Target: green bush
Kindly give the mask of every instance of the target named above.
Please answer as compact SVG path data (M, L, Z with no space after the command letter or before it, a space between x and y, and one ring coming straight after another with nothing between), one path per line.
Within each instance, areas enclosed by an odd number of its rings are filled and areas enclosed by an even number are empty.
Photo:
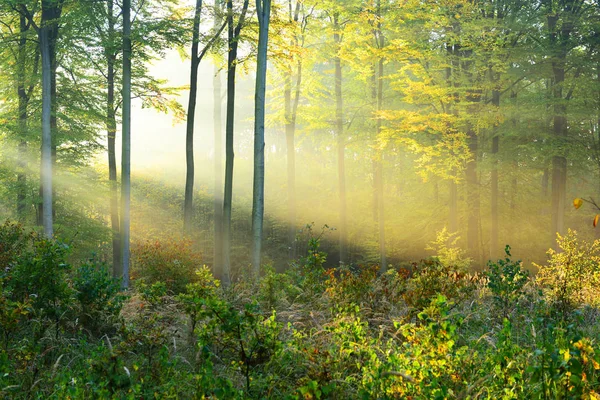
M107 332L114 330L114 325L119 319L119 315L126 297L120 290L120 282L112 277L106 265L100 264L96 261L92 259L75 269L73 276L73 287L76 292L75 296L78 302L79 314L79 319L84 328L94 334L102 335Z
M22 303L30 299L32 309L40 325L36 332L36 337L41 337L48 325L55 324L57 336L61 322L67 319L67 314L73 311L73 300L75 293L70 284L69 274L71 267L66 261L69 248L65 244L40 236L32 236L30 248L24 251L13 263L5 273L4 284L4 290L8 293L11 300Z
M598 289L600 285L600 240L589 242L578 238L576 232L569 229L565 236L557 235L557 243L562 252L551 249L547 252L549 259L547 265L538 266L537 282L543 287L545 293L555 304L565 316L571 310L581 305L586 304L596 306L600 305L600 293Z
M131 276L132 280L140 280L149 285L158 282L165 282L167 290L175 294L183 292L187 283L194 282L197 278L196 271L203 266L201 255L193 249L190 241L183 240L181 241L167 240L169 241L159 241L139 243L132 246L132 261Z
M471 275L465 271L463 267L456 267L452 265L445 265L436 258L432 258L413 265L412 277L408 280L406 290L403 295L406 304L418 311L423 309L428 306L431 300L439 295L441 295L454 302L460 302L468 298L475 290L477 281L477 277Z
M507 257L496 262L488 262L488 270L486 274L488 278L487 286L491 291L495 308L500 314L500 319L508 318L516 306L518 301L523 294L523 289L525 285L529 280L529 276L528 272L521 269L521 261L511 261L510 246L506 246L505 252Z

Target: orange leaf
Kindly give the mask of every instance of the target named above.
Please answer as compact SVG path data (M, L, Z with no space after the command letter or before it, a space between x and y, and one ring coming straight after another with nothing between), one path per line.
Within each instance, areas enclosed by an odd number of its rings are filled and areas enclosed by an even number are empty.
M574 198L573 204L575 208L575 209L579 209L583 204L583 200L580 198L576 198L575 200Z
M597 214L594 219L593 222L593 226L596 227L600 219L600 214Z

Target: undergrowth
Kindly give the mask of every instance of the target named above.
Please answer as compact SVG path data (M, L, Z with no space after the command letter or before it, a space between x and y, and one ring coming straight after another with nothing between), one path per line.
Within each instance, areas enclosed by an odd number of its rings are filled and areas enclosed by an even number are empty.
M324 267L327 255L319 249L320 237L312 237L307 252L284 274L265 266L260 282L236 282L224 289L186 244L154 243L139 246L134 289L123 294L105 266L93 259L73 265L66 262L71 249L61 243L27 232L18 225L6 222L0 228L0 397L20 399L110 398L119 399L173 398L372 399L513 399L598 398L600 361L595 294L599 243L581 243L573 232L558 241L564 252L551 252L537 278L531 278L506 247L506 258L491 262L483 273L471 274L465 256L452 246L452 237L443 232L438 238L439 256L413 264L409 269L391 269L379 276L377 266L350 265L327 271Z

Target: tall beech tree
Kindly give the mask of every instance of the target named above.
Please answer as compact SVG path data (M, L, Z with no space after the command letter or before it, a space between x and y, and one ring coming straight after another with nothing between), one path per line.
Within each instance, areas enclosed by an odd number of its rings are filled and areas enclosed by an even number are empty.
M192 225L194 178L195 174L194 153L194 127L197 96L198 80L198 70L200 63L210 48L220 35L226 24L222 24L216 31L201 51L199 51L200 31L200 26L203 1L197 0L194 14L193 31L190 60L191 58L190 92L188 102L186 129L186 177L184 203L184 232L189 233Z
M337 140L338 185L339 201L339 253L340 263L347 263L347 206L346 183L346 172L345 159L346 139L344 133L344 122L342 68L342 63L340 51L343 38L343 23L339 11L334 11L331 17L333 32L333 41L335 45L333 64L335 69L334 76L335 81L334 86L336 110L335 115L335 129Z
M265 160L264 150L265 146L265 100L267 69L267 55L269 28L271 9L271 0L257 0L256 4L259 27L259 33L257 57L257 66L255 92L254 155L253 199L252 214L252 225L253 241L252 256L253 274L257 280L260 274L261 251L263 236L264 200Z
M121 249L121 271L116 270L114 274L122 279L122 286L126 289L129 285L130 245L130 215L131 193L131 82L132 62L131 57L132 53L131 30L131 0L123 0L123 70L122 74L123 78L122 89L123 112L122 119L122 163L121 186L121 217L120 221Z
M573 90L565 90L565 79L568 68L569 53L579 45L576 37L579 20L586 7L586 0L568 0L557 2L546 0L542 0L541 5L546 17L546 24L550 54L549 55L552 69L551 90L553 101L552 129L554 138L558 143L566 141L569 131L567 108L573 94ZM556 233L564 234L566 199L567 171L567 159L565 153L559 152L552 157L551 179L552 183L552 223L551 228L552 240L554 244Z
M53 102L56 103L56 45L59 29L59 22L62 12L64 0L41 0L41 18L38 26L32 13L25 3L17 3L16 6L21 13L37 31L40 49L41 59L42 83L42 137L40 169L41 169L40 189L42 200L39 213L45 234L50 237L54 235L53 224L53 193L53 171L56 158L56 142L52 135L56 133L56 114Z
M226 21L228 32L227 82L226 135L226 159L224 189L223 208L223 260L222 265L215 265L214 270L217 277L221 278L224 285L228 285L231 281L231 268L232 212L233 178L234 156L234 123L235 101L235 86L236 72L238 60L238 50L241 33L245 20L249 5L249 0L244 0L243 4L238 16L237 23L234 19L234 13L233 0L226 0L226 4L227 14Z
M214 216L213 265L222 265L223 253L223 166L222 158L223 158L222 106L222 94L221 71L219 66L216 62L214 66L213 87L213 106L214 150L215 154L214 161L214 201L213 212ZM214 29L221 25L223 20L222 16L223 0L215 0L214 11Z

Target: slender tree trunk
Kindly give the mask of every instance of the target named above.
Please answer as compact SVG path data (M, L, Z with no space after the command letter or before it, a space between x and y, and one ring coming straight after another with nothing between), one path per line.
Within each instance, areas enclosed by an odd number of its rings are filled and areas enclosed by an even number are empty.
M295 167L295 125L292 119L292 93L291 89L292 81L292 69L290 65L289 72L285 80L284 96L285 110L285 125L287 172L288 204L288 230L287 234L288 238L289 254L290 261L295 257L295 244L296 222L296 184L295 180L296 176Z
M52 199L53 191L52 135L51 124L51 112L52 108L51 103L52 97L51 93L52 67L50 45L50 26L45 18L43 18L39 32L40 48L42 64L42 138L41 161L41 182L42 206L41 217L45 235L49 237L53 237L53 214L52 209L53 203ZM44 16L44 10L42 10L42 16Z
M115 29L114 0L108 0L107 8L108 14L108 47L105 49L107 62L107 86L108 88L106 109L107 115L107 136L109 177L110 185L110 212L112 236L113 270L113 276L120 279L122 274L121 259L121 245L119 216L117 171L116 154L116 136L117 124L115 106L115 71L116 55L114 46L114 42L116 34Z
M233 14L233 0L226 0L227 14L228 37L229 49L228 53L227 94L226 129L226 152L225 181L223 205L223 264L215 267L215 275L222 280L223 286L228 286L231 282L231 253L232 231L232 201L233 179L234 155L234 122L235 100L235 84L238 42L249 2L249 0L244 0L243 8L237 25L234 25Z
M60 11L55 8L53 11L51 28L50 33L50 47L51 69L51 115L50 119L52 143L51 144L51 156L53 179L56 174L57 155L58 135L59 135L57 114L58 109L57 96L57 70L58 66L57 59L58 23L58 19L60 16ZM53 185L52 194L52 214L54 220L56 217L56 185Z
M223 249L223 181L222 176L223 172L222 167L222 119L221 78L218 66L215 66L215 74L213 80L213 104L214 108L213 112L215 157L214 162L214 247L213 272L222 265Z
M18 155L17 194L16 205L18 220L22 222L26 219L27 177L27 146L28 116L27 114L29 99L26 88L26 80L27 36L30 26L27 22L25 15L20 15L20 32L17 70L18 68L18 86L17 91L19 101L18 105L19 109L19 137Z
M552 92L554 100L553 113L553 133L556 138L560 140L564 139L567 135L567 121L565 100L563 97L563 86L565 78L565 74L567 51L567 44L570 34L569 26L567 21L563 21L560 34L557 33L557 26L559 13L548 15L547 20L550 33L552 48L555 49L556 53L552 63L553 74L553 78ZM564 234L564 222L566 198L567 168L567 160L565 156L561 155L557 155L552 158L552 224L551 231L553 244L556 248L555 238L557 233Z
M122 277L122 286L127 289L129 285L130 243L130 213L131 191L131 79L131 53L132 49L131 42L131 0L123 0L123 80L122 97L123 101L122 122L122 155L121 200L121 251L122 253L121 264L122 271L117 271L117 276Z
M380 267L380 272L383 273L387 270L386 243L385 234L384 190L385 186L383 166L384 154L379 157L378 174L379 177L377 191L379 192L378 199L378 209L379 213L378 217L379 233ZM382 56L378 62L377 102L377 111L380 112L383 110L383 88L384 66L384 59ZM383 49L385 45L385 39L382 33L382 27L379 21L375 38L379 49ZM382 124L382 120L377 117L377 136L381 135ZM380 21L381 15L381 0L377 0L377 15Z
M479 182L477 174L478 139L473 127L469 127L467 132L469 144L469 149L474 159L467 164L466 169L467 198L468 204L467 239L467 245L472 258L477 261L480 262L479 245L479 227L480 205L480 201Z
M257 66L255 96L254 159L253 198L252 217L253 247L252 257L253 273L255 279L259 279L260 273L261 250L263 235L264 201L265 157L264 153L265 143L264 139L265 123L265 100L267 65L267 58L268 36L270 17L271 0L257 0L257 13L259 24L259 36L257 58Z
M541 199L544 200L546 199L548 195L549 183L549 170L548 168L544 168L542 175L541 184Z
M471 49L460 49L458 53L461 58L460 66L467 85L466 97L467 107L466 111L470 119L467 122L467 137L469 149L472 158L466 165L465 173L467 201L468 205L467 210L467 247L471 257L481 266L480 249L480 232L479 228L480 224L480 194L478 172L477 174L479 153L478 140L478 136L474 124L472 120L478 112L477 105L480 101L481 97L481 91L475 87L476 79L473 75L473 62L470 60L473 52Z
M492 153L491 189L491 226L490 249L490 259L494 260L498 256L499 248L498 240L499 232L499 210L498 201L499 191L498 162L499 142L498 127L494 126L493 130L492 147L491 153ZM500 93L498 90L494 90L492 94L492 105L499 108L500 104Z
M340 263L347 263L347 209L345 167L345 145L343 113L342 80L342 70L341 59L339 53L342 39L340 34L339 15L335 13L334 18L334 42L336 43L337 49L334 60L335 68L335 94L336 104L335 125L337 141L338 161L338 174L339 206L339 249Z
M186 177L184 207L184 233L189 234L191 229L193 213L193 198L195 167L194 164L194 132L195 112L197 97L198 73L198 69L200 61L198 53L199 46L200 26L200 19L202 7L202 0L196 0L196 4L193 27L193 35L191 51L191 63L190 86L187 115L186 138Z
M295 136L297 116L297 112L299 103L303 69L302 57L296 56L296 77L294 98L292 104L292 84L293 70L292 63L290 63L289 74L286 78L284 96L285 100L286 126L285 124L287 159L288 195L288 235L289 255L290 261L296 258L296 234L297 212L296 183L296 165ZM292 15L292 5L290 0L289 5L290 19L298 24L300 10L302 6L301 2L297 0L295 9ZM300 42L298 36L294 36L294 43L297 47Z
M219 67L216 64L214 68L213 87L213 103L214 149L215 153L214 162L214 221L213 272L216 273L216 269L222 265L223 249L223 188L222 141L222 94L221 75ZM221 0L215 0L215 11L214 28L218 29L222 22L222 17L218 14L222 9L222 4Z
M227 79L226 129L225 133L226 137L226 144L225 181L223 205L223 265L217 265L215 269L216 276L222 280L224 286L230 285L230 275L231 263L230 256L231 252L232 228L231 220L232 212L232 194L233 178L234 156L234 122L235 100L235 81L237 50L237 43L234 34L232 0L227 0L227 16L229 44Z
M452 179L448 181L449 198L448 203L448 229L450 233L454 233L458 232L458 227L459 223L458 218L458 189L456 180L457 176L457 172L456 169L452 169L451 173ZM457 68L457 63L455 59L455 45L446 42L446 55L448 59L446 70L446 84L449 88L457 86L453 81L453 73ZM450 114L458 115L458 112L454 104L458 102L458 93L454 92L452 96L453 98L447 103L447 112ZM454 31L455 27L450 28L450 32Z

